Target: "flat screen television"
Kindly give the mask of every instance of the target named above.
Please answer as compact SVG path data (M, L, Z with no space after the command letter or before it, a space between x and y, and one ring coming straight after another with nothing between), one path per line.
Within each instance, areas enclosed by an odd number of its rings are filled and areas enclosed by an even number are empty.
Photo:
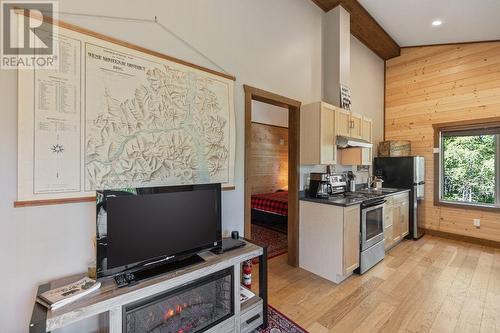
M179 260L193 255L201 251L220 247L222 243L221 218L221 184L216 184L157 187L97 191L96 207L97 219L96 227L97 251L96 267L98 278L113 275L127 271L135 271L148 267L156 266Z

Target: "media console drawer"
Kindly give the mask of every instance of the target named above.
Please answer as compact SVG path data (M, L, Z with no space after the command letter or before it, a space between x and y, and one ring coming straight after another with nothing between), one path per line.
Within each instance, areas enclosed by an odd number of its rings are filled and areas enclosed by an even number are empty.
M240 333L246 333L251 332L256 329L263 324L263 303L264 302L260 301L247 309L242 310L240 317Z

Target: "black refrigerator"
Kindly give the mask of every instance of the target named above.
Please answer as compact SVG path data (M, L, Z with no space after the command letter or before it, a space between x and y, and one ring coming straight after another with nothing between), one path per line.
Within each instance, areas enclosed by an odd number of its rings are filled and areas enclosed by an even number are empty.
M408 238L417 239L423 236L423 230L419 226L419 206L424 198L425 180L425 162L424 157L418 156L410 156L406 157L378 157L374 159L374 175L383 179L383 187L394 188L401 188L410 189L409 201L409 234Z

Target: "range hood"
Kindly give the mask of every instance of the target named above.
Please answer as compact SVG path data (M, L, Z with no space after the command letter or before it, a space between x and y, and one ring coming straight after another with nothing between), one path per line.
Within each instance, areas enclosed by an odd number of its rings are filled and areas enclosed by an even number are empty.
M351 148L355 147L368 148L372 148L372 144L368 142L363 140L350 138L342 136L338 136L337 139L337 147L341 149Z

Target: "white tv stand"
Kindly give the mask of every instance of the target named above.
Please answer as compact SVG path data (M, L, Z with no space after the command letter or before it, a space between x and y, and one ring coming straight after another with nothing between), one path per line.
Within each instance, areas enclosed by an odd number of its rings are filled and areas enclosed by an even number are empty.
M103 281L99 290L75 302L54 311L49 310L35 302L29 329L30 333L45 333L97 315L108 313L109 322L107 326L110 333L123 333L123 309L126 305L170 290L174 290L193 281L230 267L234 268L234 315L206 331L211 333L220 332L228 332L245 333L250 332L260 326L267 327L267 249L246 241L246 246L218 255L208 252L198 254L206 261L154 277L129 287L117 288L112 278ZM241 263L259 256L259 294L240 304L240 293ZM39 286L38 293L65 285L81 278L85 274L80 274L47 283Z

